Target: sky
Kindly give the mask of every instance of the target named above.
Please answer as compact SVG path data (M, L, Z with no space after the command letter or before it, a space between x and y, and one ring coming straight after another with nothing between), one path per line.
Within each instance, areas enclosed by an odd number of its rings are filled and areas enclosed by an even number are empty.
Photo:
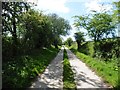
M33 1L38 5L34 7L36 8L35 9L41 10L44 11L45 14L51 13L55 13L59 15L59 16L64 18L64 19L68 20L72 28L72 30L70 30L69 35L62 37L64 42L68 37L70 37L74 40L75 40L74 37L74 33L79 31L79 30L78 30L73 26L74 20L74 18L72 18L73 16L78 15L84 15L92 12L91 11L91 10L95 10L99 12L102 10L100 9L112 10L113 8L112 4L111 3L115 1L119 1L117 0L31 0L29 1ZM84 33L88 32L86 30L81 28L80 30L81 32L86 32ZM86 40L90 40L90 39L87 35L86 38L85 36ZM104 6L101 5L104 4Z

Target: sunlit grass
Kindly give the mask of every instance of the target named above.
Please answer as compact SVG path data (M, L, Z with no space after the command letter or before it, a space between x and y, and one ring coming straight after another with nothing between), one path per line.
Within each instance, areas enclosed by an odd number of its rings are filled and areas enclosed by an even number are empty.
M63 73L63 86L64 90L75 90L76 88L76 86L74 80L74 73L72 72L70 64L68 59L66 50L64 50L64 56L63 69L64 70Z
M115 64L115 60L114 60L110 62L106 62L96 58L93 58L89 56L79 52L75 49L71 49L76 55L79 59L86 63L86 65L90 67L93 71L95 71L97 75L101 76L103 78L104 82L109 83L107 84L114 86L112 87L117 87L118 83L118 67L116 63Z

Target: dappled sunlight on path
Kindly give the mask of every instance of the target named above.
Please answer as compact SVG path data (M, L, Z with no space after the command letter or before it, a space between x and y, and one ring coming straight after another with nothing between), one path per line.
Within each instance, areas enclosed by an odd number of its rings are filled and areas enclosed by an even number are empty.
M61 89L63 88L63 81L62 83L63 75L63 67L62 63L63 59L63 48L61 48L60 52L58 54L55 58L49 65L45 70L45 72L39 76L35 82L31 84L33 85L29 88L60 88L58 89L62 88Z
M65 48L67 51L68 56L70 63L71 66L74 73L75 73L74 77L77 88L107 88L107 85L106 84L102 82L101 78L99 77L86 66L85 63L84 63L77 58L69 49L65 47Z

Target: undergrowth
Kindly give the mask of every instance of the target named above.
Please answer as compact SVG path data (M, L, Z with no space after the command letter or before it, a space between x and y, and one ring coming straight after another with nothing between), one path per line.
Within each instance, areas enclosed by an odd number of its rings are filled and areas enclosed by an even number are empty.
M45 70L45 69L51 61L56 55L58 51L58 50L52 47L50 48L45 48L41 50L37 50L31 51L33 52L29 55L25 55L18 58L17 56L17 58L13 60L3 64L2 76L3 86L1 87L6 88L25 88L31 85L31 81L35 79L34 78Z

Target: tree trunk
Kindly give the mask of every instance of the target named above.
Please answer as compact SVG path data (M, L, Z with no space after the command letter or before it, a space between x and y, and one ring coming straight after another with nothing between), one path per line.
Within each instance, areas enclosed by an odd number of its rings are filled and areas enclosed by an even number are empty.
M56 45L55 43L55 48L59 49L58 48L57 43Z
M55 48L57 48L58 50L57 40L55 40L54 43Z
M13 40L13 55L17 55L17 38L16 27L15 14L15 6L13 8L14 8L13 21L12 25L13 23L13 34L12 32ZM14 6L15 4L15 3L14 1Z
M80 44L77 40L78 50L80 49Z

